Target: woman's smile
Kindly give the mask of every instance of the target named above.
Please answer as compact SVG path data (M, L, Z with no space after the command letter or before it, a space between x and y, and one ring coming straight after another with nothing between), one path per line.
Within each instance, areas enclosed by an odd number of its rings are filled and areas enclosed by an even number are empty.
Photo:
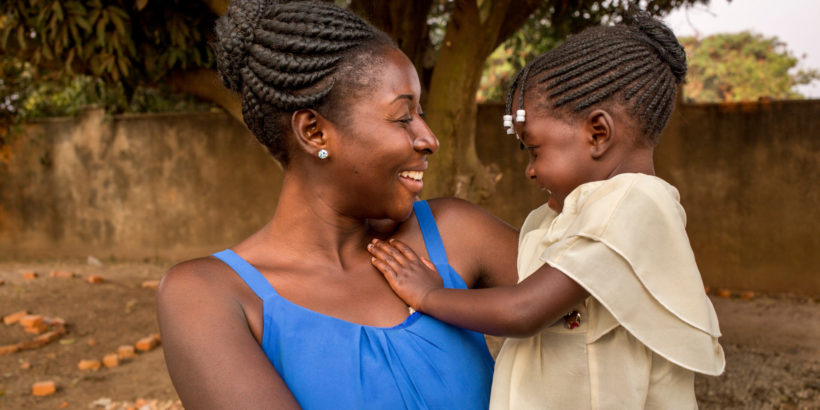
M422 190L423 186L423 180L424 171L408 170L399 173L399 180L416 196L420 194Z

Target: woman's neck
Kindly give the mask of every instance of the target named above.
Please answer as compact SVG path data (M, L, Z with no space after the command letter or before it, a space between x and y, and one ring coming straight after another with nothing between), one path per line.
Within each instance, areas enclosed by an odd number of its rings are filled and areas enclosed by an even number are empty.
M306 263L320 265L326 268L335 266L342 269L356 262L366 251L366 245L375 234L366 220L344 215L318 190L302 181L289 177L286 173L274 215L268 224L241 244L239 246L259 255L276 255L277 260L302 260Z

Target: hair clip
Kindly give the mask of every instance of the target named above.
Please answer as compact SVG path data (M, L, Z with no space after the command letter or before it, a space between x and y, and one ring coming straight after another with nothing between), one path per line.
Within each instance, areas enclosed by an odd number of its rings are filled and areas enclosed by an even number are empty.
M516 122L525 122L525 117L526 113L525 110L521 109L520 109L516 111Z

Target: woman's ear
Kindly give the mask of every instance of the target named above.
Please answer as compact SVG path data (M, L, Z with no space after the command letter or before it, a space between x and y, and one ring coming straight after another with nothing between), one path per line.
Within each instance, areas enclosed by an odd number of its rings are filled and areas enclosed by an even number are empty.
M327 147L328 123L319 113L311 109L302 109L293 113L291 120L292 129L296 137L295 139L297 144L303 151L312 156L316 156L317 152Z
M587 140L590 145L593 159L601 159L615 142L615 125L612 117L608 111L602 109L598 109L591 112L587 117L584 124L585 132L587 136Z

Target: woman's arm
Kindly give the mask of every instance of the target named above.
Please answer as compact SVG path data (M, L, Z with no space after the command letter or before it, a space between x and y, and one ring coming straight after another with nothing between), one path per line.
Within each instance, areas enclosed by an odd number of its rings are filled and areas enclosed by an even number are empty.
M443 288L434 266L427 261L420 258L407 246L396 240L386 242L375 240L368 248L373 256L372 263L382 273L399 296L415 309L457 326L497 336L525 337L537 333L542 327L553 323L589 295L583 288L560 271L546 264L517 285L469 290Z
M299 409L298 404L250 331L244 310L237 296L231 294L231 285L226 283L229 273L221 263L210 259L199 259L178 265L169 270L163 278L158 291L158 318L163 341L163 348L168 369L177 392L186 409L245 409L266 408Z

